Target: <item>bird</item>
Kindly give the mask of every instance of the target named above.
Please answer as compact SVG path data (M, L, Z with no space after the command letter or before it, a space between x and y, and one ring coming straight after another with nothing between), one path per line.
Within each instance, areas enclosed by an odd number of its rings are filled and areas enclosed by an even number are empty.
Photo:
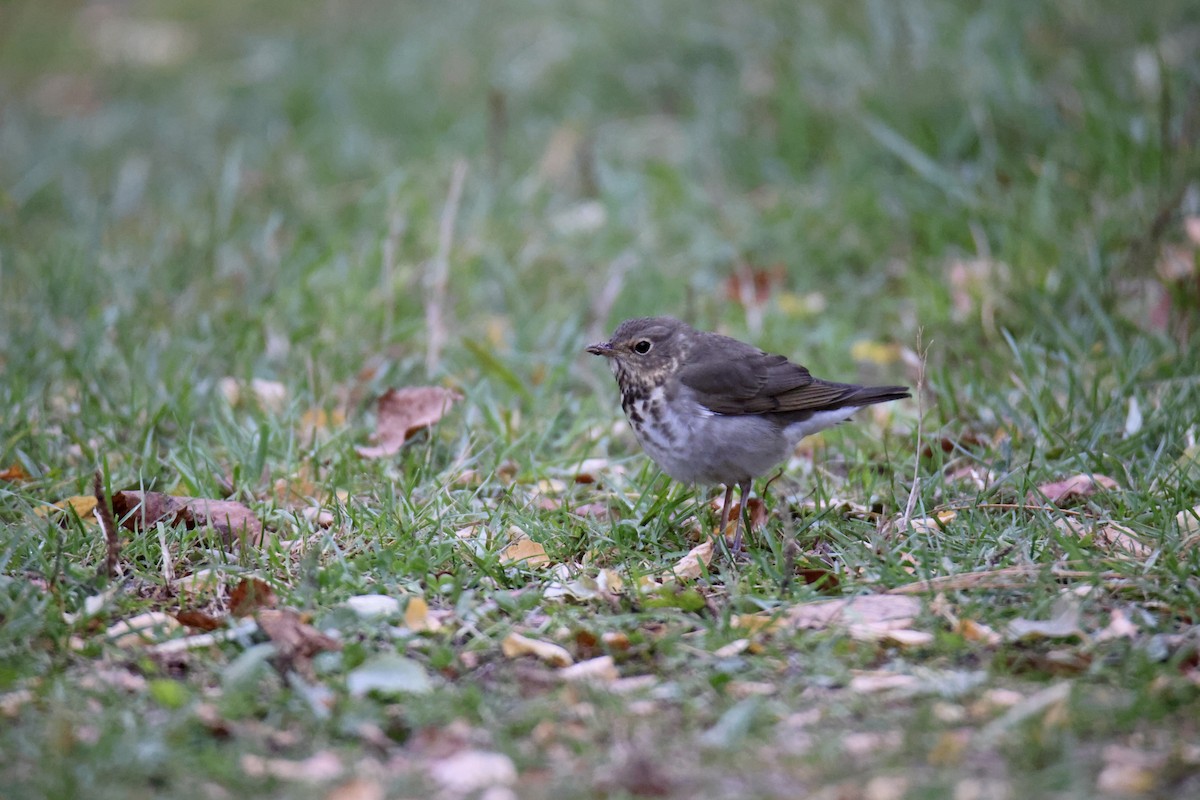
M726 534L734 486L739 488L744 510L753 480L785 461L803 438L846 420L862 407L911 397L905 386L865 386L815 379L805 367L732 337L696 329L672 316L630 318L619 324L610 339L587 346L586 352L606 358L619 386L622 408L643 451L670 477L685 484L725 485L719 531ZM742 552L742 528L739 514L730 546L732 553Z

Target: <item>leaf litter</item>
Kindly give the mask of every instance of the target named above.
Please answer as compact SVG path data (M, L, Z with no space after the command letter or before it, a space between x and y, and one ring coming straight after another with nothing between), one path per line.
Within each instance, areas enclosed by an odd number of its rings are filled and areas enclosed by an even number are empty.
M355 447L360 456L370 459L384 458L398 453L414 434L437 423L462 396L453 390L434 386L422 386L388 390L376 400L376 428L373 445Z

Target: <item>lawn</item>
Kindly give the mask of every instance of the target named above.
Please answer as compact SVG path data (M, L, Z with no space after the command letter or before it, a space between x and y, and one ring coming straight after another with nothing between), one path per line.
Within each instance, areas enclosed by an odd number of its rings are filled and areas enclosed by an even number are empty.
M1200 795L1200 7L1192 2L643 2L96 2L0 4L0 797L552 798L639 797L988 798ZM877 407L802 443L777 479L758 481L746 558L711 549L721 488L672 483L637 448L606 366L583 350L628 317L666 313L788 355L828 380L912 386L914 399Z

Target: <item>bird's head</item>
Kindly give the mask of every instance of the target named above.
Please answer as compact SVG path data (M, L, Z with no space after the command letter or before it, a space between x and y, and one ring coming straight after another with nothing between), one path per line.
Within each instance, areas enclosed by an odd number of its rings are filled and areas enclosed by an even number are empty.
M687 352L693 329L685 323L670 317L633 318L621 323L609 340L592 344L586 348L589 353L607 358L614 373L623 384L634 384L645 387L660 384L675 371Z

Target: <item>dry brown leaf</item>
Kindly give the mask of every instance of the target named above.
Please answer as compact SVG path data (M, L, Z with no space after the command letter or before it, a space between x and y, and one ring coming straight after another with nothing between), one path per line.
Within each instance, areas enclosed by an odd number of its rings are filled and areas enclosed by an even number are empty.
M707 565L711 562L713 555L713 540L711 538L695 547L679 560L671 570L665 575L664 579L672 577L677 579L690 580L697 578L706 571Z
M1029 492L1026 499L1027 503L1036 504L1044 497L1047 502L1060 507L1068 507L1077 504L1100 491L1115 491L1120 487L1115 480L1107 476L1099 474L1078 474L1063 480L1039 485L1036 491Z
M261 609L268 609L276 607L277 599L271 587L263 580L253 577L246 577L241 580L233 590L230 597L230 613L235 618L248 616L252 615Z
M15 483L28 481L31 478L21 465L15 463L0 471L0 481Z
M971 619L960 619L953 626L954 631L968 641L978 642L989 645L998 645L1002 640L1001 635L988 626L984 624Z
M225 623L224 619L209 614L198 610L185 610L178 612L175 616L176 620L181 624L187 627L204 631L211 631L223 627Z
M341 643L304 622L298 612L288 609L279 610L265 609L258 612L256 619L259 626L276 647L278 664L281 672L291 667L304 676L311 674L311 658L321 652L341 650Z
M1142 542L1136 533L1127 527L1116 523L1109 523L1092 525L1088 520L1059 518L1054 521L1055 528L1066 536L1079 539L1086 544L1091 544L1109 554L1143 560L1153 555L1154 549Z
M987 447L990 443L986 437L973 432L968 431L956 437L942 436L932 441L927 441L922 448L921 453L922 458L931 458L936 450L944 454L949 454L956 451L978 449Z
M462 396L456 392L442 387L426 386L388 390L377 400L376 445L356 447L356 451L364 458L379 458L395 455L413 434L438 422L456 401L460 400Z
M251 510L241 503L234 501L174 496L156 492L122 491L114 493L112 499L113 509L121 525L130 530L139 531L151 528L160 522L168 526L183 525L189 529L211 527L220 534L226 546L244 543L259 545L263 542L264 530L261 522Z
M541 544L529 538L525 532L513 525L509 531L514 537L510 544L500 553L499 559L502 564L516 564L526 567L538 567L548 565L550 560Z
M514 632L509 634L501 643L502 653L509 658L515 658L526 655L531 655L555 667L566 667L574 663L574 659L566 649L559 645L549 642L530 638Z
M1139 560L1144 560L1153 555L1154 549L1141 541L1137 534L1128 527L1115 523L1108 523L1093 532L1093 541L1112 554L1121 552Z
M781 264L777 264L768 269L756 268L746 263L740 263L737 269L727 277L725 284L725 292L728 299L735 303L744 307L761 306L782 286L786 277L786 268Z

